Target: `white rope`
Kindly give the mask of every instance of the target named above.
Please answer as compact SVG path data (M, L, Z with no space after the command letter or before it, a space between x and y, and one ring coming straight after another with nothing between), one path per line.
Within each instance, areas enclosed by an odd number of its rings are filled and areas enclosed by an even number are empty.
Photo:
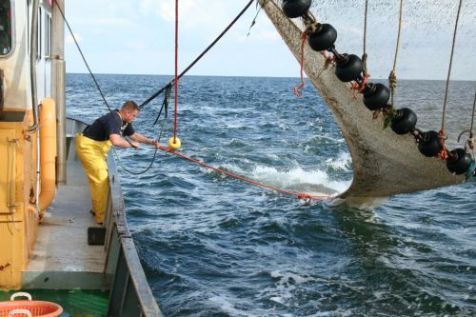
M395 91L397 84L396 70L400 45L401 33L403 21L403 0L400 0L399 17L399 21L397 37L395 52L393 66L392 70L389 75L389 84L391 92L391 104L393 107L394 103L394 97Z
M453 36L452 46L448 71L447 77L446 84L444 99L443 109L441 125L441 129L443 132L445 125L445 121L447 106L448 98L449 84L451 76L452 65L453 61L454 53L455 46L459 19L463 0L460 0L459 3L456 19L454 31Z
M365 1L364 21L363 43L363 52L362 59L364 67L363 72L365 77L366 76L368 75L367 62L367 55L366 51L367 41L367 36L368 16L368 0Z
M470 128L470 133L473 134L473 129L474 121L476 106L476 91L475 94L473 103L472 116Z

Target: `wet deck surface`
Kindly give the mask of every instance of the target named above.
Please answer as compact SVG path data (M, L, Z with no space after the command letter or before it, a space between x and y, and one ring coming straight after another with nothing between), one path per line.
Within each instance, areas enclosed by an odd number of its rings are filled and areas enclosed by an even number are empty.
M105 262L105 252L103 246L88 246L87 241L87 227L96 226L93 216L89 212L91 205L89 192L86 178L79 160L68 160L67 173L67 185L59 185L54 203L48 210L38 230L38 237L33 254L27 269L23 276L25 288L95 288L101 288L105 282L103 274Z

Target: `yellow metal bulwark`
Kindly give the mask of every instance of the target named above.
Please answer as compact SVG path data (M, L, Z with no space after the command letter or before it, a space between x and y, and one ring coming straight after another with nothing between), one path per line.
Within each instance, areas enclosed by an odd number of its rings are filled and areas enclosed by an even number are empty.
M55 197L56 189L56 170L57 148L56 119L56 105L53 99L49 98L46 98L42 101L40 113L40 140L41 148L40 152L41 172L41 189L39 199L39 208L42 213L49 207Z
M26 134L29 116L22 112L12 112L4 111L0 123L0 289L20 288L21 284L21 272L26 266L30 249L36 237L36 231L38 220L35 210L30 203L30 194L35 186L31 183L35 180L34 174L34 163L31 159L33 151L32 138Z

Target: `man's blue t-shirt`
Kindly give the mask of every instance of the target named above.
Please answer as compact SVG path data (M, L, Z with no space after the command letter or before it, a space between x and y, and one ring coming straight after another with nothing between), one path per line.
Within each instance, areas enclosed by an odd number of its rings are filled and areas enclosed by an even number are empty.
M83 135L91 139L98 141L104 141L109 140L109 136L112 134L118 134L124 136L129 136L135 133L135 131L131 123L127 123L122 120L119 114L119 110L116 109L104 115L97 119L89 126L83 131Z

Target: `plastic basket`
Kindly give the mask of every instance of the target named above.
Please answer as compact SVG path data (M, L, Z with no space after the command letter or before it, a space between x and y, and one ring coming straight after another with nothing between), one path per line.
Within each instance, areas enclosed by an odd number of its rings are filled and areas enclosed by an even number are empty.
M0 302L0 317L54 317L59 316L63 312L63 308L59 305L52 302L32 300L32 296L28 293L20 292L12 295L9 302ZM26 297L28 300L14 300L18 297Z

